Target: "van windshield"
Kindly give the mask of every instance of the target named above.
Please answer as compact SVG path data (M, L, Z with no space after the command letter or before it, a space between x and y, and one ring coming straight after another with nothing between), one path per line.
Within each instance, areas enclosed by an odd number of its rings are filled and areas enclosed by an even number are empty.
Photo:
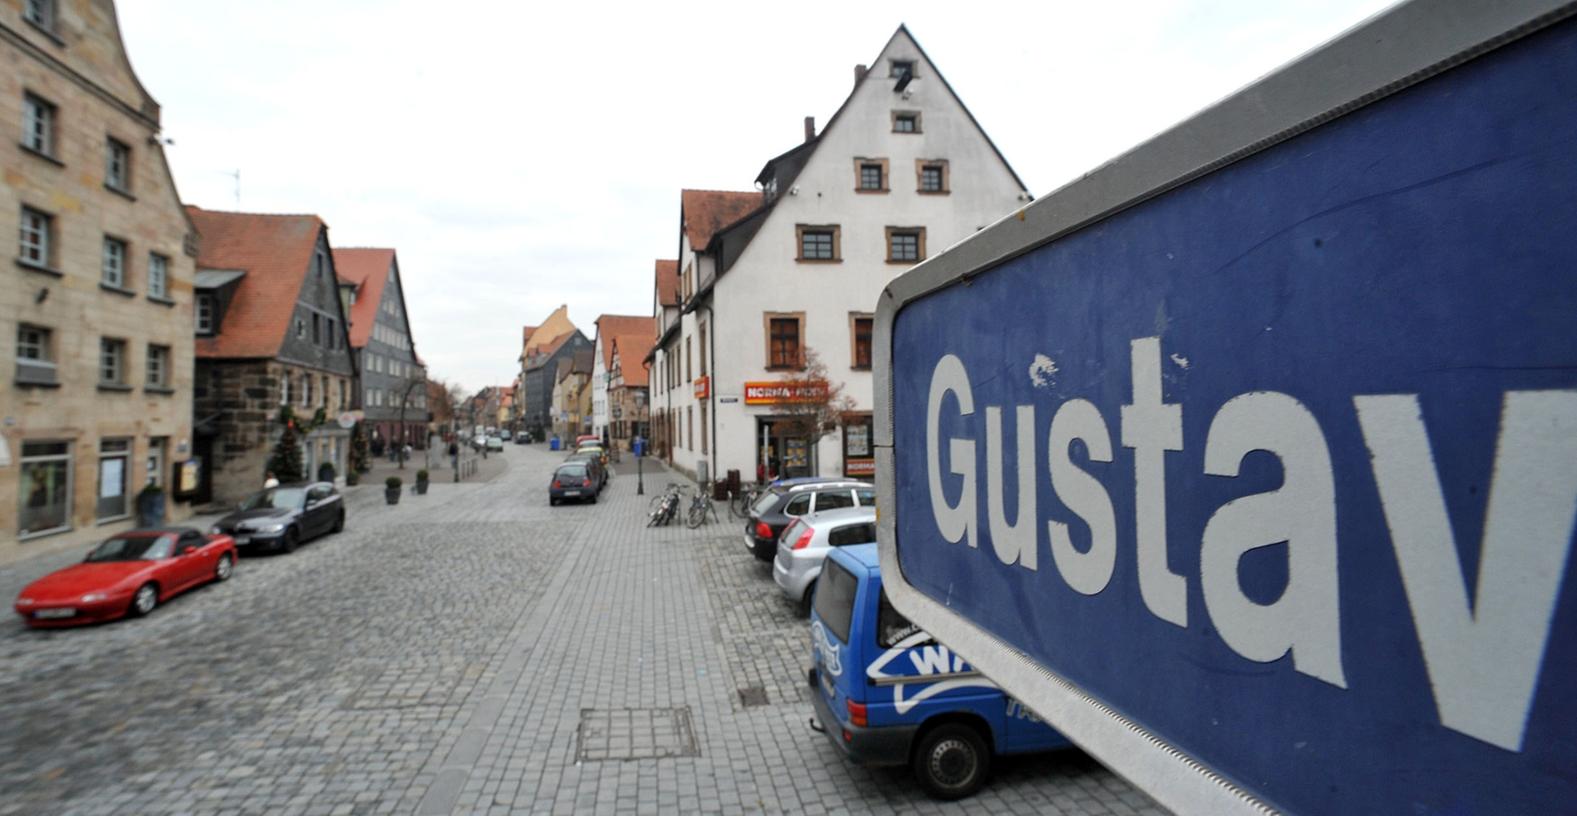
M830 559L818 580L814 601L814 609L826 630L844 644L849 643L850 628L857 589L857 579L850 571Z

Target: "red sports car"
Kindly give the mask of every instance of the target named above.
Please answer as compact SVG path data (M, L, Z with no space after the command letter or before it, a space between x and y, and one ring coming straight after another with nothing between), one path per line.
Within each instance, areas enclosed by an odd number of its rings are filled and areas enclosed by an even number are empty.
M191 528L133 530L113 536L96 547L82 563L48 574L25 587L13 607L31 627L62 627L148 614L161 602L187 590L210 581L224 581L232 575L238 555L233 540L227 535L206 536Z

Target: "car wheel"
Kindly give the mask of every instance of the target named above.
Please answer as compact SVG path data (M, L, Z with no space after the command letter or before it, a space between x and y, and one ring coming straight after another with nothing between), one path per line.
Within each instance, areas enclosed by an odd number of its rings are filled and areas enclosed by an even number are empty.
M945 723L927 732L916 747L912 762L913 772L931 797L943 800L954 800L966 797L978 791L989 773L991 756L986 743L974 728L958 723Z
M345 513L342 509L337 516L331 531L334 535L344 531Z
M227 580L233 575L234 563L232 556L225 552L220 558L216 566L215 573L215 581L222 582Z
M285 553L293 553L299 542L299 537L296 528L292 527L287 529L281 540L281 550Z
M808 617L810 613L812 606L816 582L812 581L807 587L800 602L798 611L801 617Z
M550 496L550 506L557 506L559 500Z
M598 500L598 496L600 491L596 491L590 496L589 502L595 504Z
M142 617L152 612L158 603L158 591L156 585L152 583L148 583L140 587L134 595L128 611L130 617Z

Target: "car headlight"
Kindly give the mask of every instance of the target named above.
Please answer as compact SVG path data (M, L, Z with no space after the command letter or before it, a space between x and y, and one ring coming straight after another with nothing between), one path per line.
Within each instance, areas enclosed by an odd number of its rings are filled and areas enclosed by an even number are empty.
M267 533L276 533L284 530L286 525L279 523L260 525L253 528L254 532Z
M225 533L218 525L214 525L209 529L208 533L211 535L220 535Z
M107 593L99 592L85 594L81 599L81 603L94 603L106 600L110 597Z

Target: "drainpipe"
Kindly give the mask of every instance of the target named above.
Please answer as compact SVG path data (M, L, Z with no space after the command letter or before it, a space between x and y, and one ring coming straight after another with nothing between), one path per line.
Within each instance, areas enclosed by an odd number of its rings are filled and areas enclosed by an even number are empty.
M708 398L711 441L710 449L711 465L711 474L715 481L718 477L718 451L716 394L718 378L717 379L716 332L715 315L710 299L705 307L708 317L708 337L710 369L706 375L709 379ZM713 296L716 292L714 283Z

